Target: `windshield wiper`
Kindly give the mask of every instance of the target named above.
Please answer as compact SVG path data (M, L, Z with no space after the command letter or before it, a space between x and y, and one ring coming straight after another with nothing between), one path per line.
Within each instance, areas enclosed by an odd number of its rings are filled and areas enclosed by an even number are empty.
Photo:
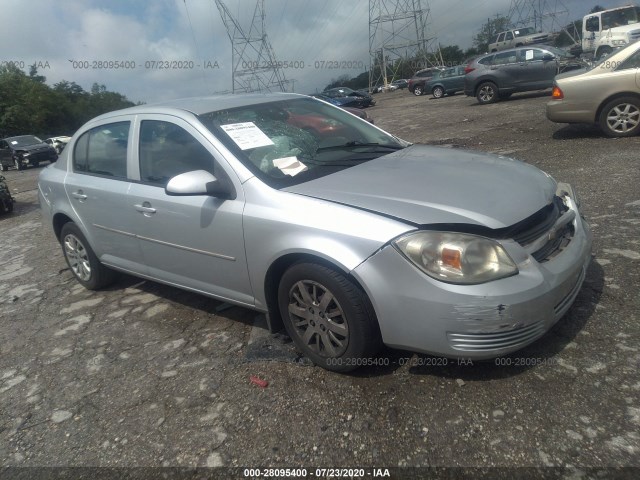
M317 148L318 153L320 151L338 150L365 147L371 147L387 149L392 150L399 150L405 148L404 146L397 144L368 143L357 141L351 141L344 144Z

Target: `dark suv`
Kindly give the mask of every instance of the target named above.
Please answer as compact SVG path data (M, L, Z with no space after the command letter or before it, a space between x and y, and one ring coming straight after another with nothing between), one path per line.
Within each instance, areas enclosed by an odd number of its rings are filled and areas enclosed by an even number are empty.
M37 167L41 161L47 161L52 163L56 161L58 156L55 149L51 146L45 143L38 137L31 135L21 135L0 140L0 171L5 171L10 167L14 167L19 170L24 169L28 164Z
M478 57L466 66L465 86L464 90L467 96L475 96L480 104L492 103L500 99L508 98L512 93L547 89L552 87L554 78L559 73L586 67L585 63L562 50L549 46L538 46L511 49Z
M428 81L432 79L435 73L441 71L443 68L435 67L419 70L408 82L407 88L410 92L417 96L419 96L425 93L425 85Z

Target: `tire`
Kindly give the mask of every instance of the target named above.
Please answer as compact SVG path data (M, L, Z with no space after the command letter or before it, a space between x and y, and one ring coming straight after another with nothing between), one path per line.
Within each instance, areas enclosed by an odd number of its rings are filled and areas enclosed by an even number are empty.
M496 102L498 100L499 94L497 86L492 82L483 82L478 86L476 96L478 103L483 104L488 104Z
M7 170L7 166L6 168L5 166L1 161L0 163L0 172L3 172Z
M414 87L414 92L413 90L414 95L419 96L421 96L423 93L423 87L420 85L418 85Z
M328 370L340 372L350 371L365 363L364 359L370 358L379 350L381 343L377 321L366 295L355 283L337 271L315 263L302 262L293 265L285 272L280 281L278 293L278 303L282 319L288 334L303 353L316 364ZM326 295L329 295L327 305L323 304Z
M39 167L39 162L37 161L35 161L30 164L35 168Z
M602 110L599 119L599 123L601 128L606 135L610 137L628 137L640 134L640 98L629 96L615 99L607 103Z
M20 159L16 158L14 160L14 165L17 170L22 170L26 167L25 166Z
M433 97L437 99L442 98L445 94L445 92L443 88L439 86L438 86L434 88L432 92Z
M116 273L112 270L102 265L91 248L85 237L76 224L72 222L68 222L63 227L61 231L61 243L64 257L72 272L80 284L90 290L97 290L113 283L116 277Z

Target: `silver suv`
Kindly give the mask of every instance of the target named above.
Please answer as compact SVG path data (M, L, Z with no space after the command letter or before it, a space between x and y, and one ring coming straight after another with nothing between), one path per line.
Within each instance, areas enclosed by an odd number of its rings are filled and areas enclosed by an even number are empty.
M509 97L512 93L547 89L552 87L555 76L560 73L586 67L585 63L566 52L557 48L549 46L538 46L534 47L523 47L485 55L477 58L467 65L465 72L465 95L470 96L475 96L480 104L492 103Z
M542 32L537 32L533 27L526 27L524 28L518 28L498 33L492 40L488 47L490 52L494 52L510 48L538 44L551 43L554 37L553 34Z

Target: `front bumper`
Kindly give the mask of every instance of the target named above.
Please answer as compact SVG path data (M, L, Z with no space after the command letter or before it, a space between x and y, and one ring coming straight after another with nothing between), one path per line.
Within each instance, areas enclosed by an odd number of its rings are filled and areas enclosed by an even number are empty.
M557 256L544 263L539 263L529 255L521 256L522 261L518 262L519 275L478 285L456 285L440 282L423 273L408 261L392 246L387 246L353 270L353 274L362 285L372 302L377 315L384 343L388 346L452 358L484 359L497 357L520 349L544 335L567 311L575 299L582 285L591 257L592 238L588 224L577 214L573 222L575 233L569 245ZM511 240L501 242L507 251L523 250L520 245Z

